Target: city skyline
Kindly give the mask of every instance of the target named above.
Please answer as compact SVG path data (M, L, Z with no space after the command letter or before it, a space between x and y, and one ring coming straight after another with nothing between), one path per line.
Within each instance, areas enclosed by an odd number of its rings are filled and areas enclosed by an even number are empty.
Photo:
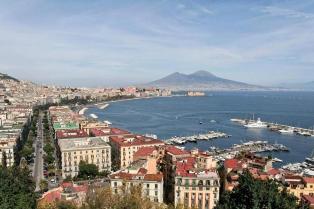
M0 1L0 41L1 45L0 52L1 59L0 68L2 72L24 80L31 80L38 83L77 86L111 86L128 85L144 83L158 79L174 72L191 73L198 70L206 70L225 78L260 85L274 85L284 82L308 82L314 80L313 61L313 48L314 1L302 1L261 2L241 1L234 2L208 1L139 1L135 2L127 1L116 2L100 1L87 2L83 1L53 2L34 0L20 2L8 2Z

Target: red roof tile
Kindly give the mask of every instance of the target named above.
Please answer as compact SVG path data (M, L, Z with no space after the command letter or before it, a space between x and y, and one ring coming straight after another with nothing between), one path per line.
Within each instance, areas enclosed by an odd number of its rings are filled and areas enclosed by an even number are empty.
M160 140L147 137L139 135L128 135L126 136L111 136L110 139L111 142L117 144L121 147L137 146L144 145L162 145L165 143Z
M303 179L305 183L314 184L314 177L303 177Z
M130 134L130 132L128 132L128 131L117 128L94 128L92 129L91 130L91 134L93 134L95 136L102 136L119 135L123 135Z
M73 138L81 138L88 137L88 135L85 131L81 130L63 130L59 131L56 131L56 136L58 139Z
M304 200L312 206L313 204L314 206L314 196L312 195L303 195L302 198Z
M176 147L174 146L168 145L170 146L167 146L165 150L166 150L166 152L171 154L174 155L188 155L191 153L187 151Z
M226 159L224 162L224 167L230 169L235 169L239 167L239 163L241 163L236 159Z
M155 147L143 147L138 150L138 151L134 153L134 158L141 157L146 157L152 154L156 149Z

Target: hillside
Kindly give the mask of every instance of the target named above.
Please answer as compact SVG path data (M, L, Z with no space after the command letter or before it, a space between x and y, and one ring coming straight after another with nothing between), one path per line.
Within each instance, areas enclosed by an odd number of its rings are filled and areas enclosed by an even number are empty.
M18 82L19 82L19 80L13 77L6 74L0 73L0 80L12 80Z

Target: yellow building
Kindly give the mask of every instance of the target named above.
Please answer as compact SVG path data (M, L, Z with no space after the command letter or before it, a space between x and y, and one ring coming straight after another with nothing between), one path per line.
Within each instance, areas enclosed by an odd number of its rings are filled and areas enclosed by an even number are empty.
M314 177L310 177L292 176L288 176L288 175L283 177L283 183L287 186L287 190L292 194L296 196L299 200L301 199L302 195L314 195Z
M77 175L79 171L79 165L80 161L84 161L89 164L94 164L98 167L98 171L111 170L111 147L105 142L101 139L97 137L86 138L64 139L59 139L58 142L60 150L61 155L62 169L62 177L65 178L69 176L73 177Z
M122 169L128 167L134 160L134 153L138 151L140 148L158 146L164 145L164 142L163 142L159 140L139 135L126 135L124 136L114 136L110 137L110 143L112 147L113 158L114 162L113 162L118 168Z

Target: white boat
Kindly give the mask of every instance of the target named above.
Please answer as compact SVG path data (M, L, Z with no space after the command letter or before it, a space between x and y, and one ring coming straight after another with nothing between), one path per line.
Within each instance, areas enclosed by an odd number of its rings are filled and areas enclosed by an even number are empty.
M112 125L112 123L110 121L106 120L103 122L108 125Z
M293 134L294 133L294 129L293 128L289 128L287 129L282 129L278 131L279 133L284 134Z
M250 128L267 128L267 124L263 122L262 122L260 118L259 117L255 123L255 121L253 122L249 122L248 124L244 125L245 127Z
M90 114L90 118L91 117L95 119L99 118L98 117L98 116L94 114Z
M276 162L284 162L282 160L278 158L274 158L273 161Z
M157 135L153 134L145 134L146 137L156 139L158 138Z
M104 109L108 107L109 105L110 104L105 104L101 106L100 105L99 109Z

